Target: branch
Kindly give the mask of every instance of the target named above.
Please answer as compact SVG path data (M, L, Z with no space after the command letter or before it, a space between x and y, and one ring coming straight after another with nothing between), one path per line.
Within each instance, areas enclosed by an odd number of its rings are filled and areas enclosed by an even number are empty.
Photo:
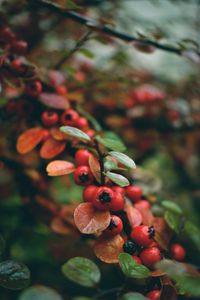
M37 6L40 8L44 8L49 10L64 17L68 18L76 22L94 30L107 34L110 36L120 39L126 42L138 42L142 44L143 45L149 46L153 46L154 48L158 49L179 55L181 56L185 51L191 51L195 53L196 55L200 57L200 52L196 51L192 49L181 49L177 47L165 45L152 40L135 37L126 33L118 31L105 25L100 24L99 22L95 20L81 15L73 11L68 10L63 8L57 4L53 3L48 0L26 0L31 4Z

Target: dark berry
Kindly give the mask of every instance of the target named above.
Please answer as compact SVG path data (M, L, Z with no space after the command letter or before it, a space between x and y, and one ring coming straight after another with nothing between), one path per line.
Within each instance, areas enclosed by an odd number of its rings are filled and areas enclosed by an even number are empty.
M132 255L136 252L138 248L137 244L133 241L129 240L128 240L124 243L123 248L124 252L128 253Z

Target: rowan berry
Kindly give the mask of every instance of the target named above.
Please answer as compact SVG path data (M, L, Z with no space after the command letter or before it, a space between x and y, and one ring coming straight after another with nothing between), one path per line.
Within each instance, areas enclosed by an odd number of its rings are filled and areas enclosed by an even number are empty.
M63 113L61 116L61 121L62 125L74 126L78 125L76 124L79 117L78 113L74 110L73 109L69 109L64 112Z
M151 291L144 296L151 300L160 300L160 296L161 294L160 290L155 290Z
M143 264L151 269L153 268L155 264L161 260L161 254L160 250L156 247L150 247L152 248L147 248L143 250L140 254L140 258Z
M183 246L177 243L173 244L170 247L170 251L173 259L174 259L178 261L183 261L186 255L186 252Z
M94 179L91 171L89 167L87 166L81 166L77 167L74 173L74 179L76 184L78 185L87 186L92 184L93 183L93 179Z
M142 191L141 187L137 186L128 186L126 189L126 193L128 197L129 199L130 197L130 200L134 202L140 199L142 195Z
M138 256L134 255L132 256L136 263L138 264L142 264L142 262L140 258Z
M80 166L81 165L88 165L89 163L89 159L91 155L91 153L86 149L80 149L76 151L75 156L75 160L76 164Z
M91 202L93 201L94 195L96 191L96 190L98 187L94 185L90 185L86 187L85 188L83 192L83 198L85 202Z
M57 113L52 111L45 111L42 113L42 117L41 118L44 125L48 127L56 125L59 119L59 117Z
M110 204L113 200L114 194L111 188L104 186L100 186L102 187L98 187L95 193L93 201L93 205L97 208L101 210L108 210L110 208Z
M119 186L113 186L112 189L114 192L122 194L124 197L125 193L125 189Z
M114 211L115 212L123 210L124 206L124 198L122 194L123 193L118 193L114 192L114 195L112 200L110 204L110 210ZM113 191L113 188L112 189Z
M121 233L123 229L123 223L120 217L116 216L117 215L113 215L112 214L110 223L108 227L105 231L105 233L112 236L113 235L115 235Z
M27 50L28 46L27 42L22 40L14 40L12 43L11 48L12 52L19 55L25 54Z
M26 85L26 93L29 95L33 97L35 97L39 96L42 91L42 85L40 81L39 80L35 80L30 82Z
M136 226L136 227L132 229L130 237L139 245L142 246L147 247L152 243L155 232L153 227L149 227L146 225L139 225L141 226Z
M89 125L87 119L83 117L79 117L81 118L78 118L77 123L77 127L81 129L88 128Z

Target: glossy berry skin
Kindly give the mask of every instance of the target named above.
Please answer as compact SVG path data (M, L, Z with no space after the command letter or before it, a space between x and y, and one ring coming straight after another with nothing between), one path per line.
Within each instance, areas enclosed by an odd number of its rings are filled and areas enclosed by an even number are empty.
M172 258L178 261L183 261L186 255L186 252L183 246L177 243L173 244L170 247L170 252L172 256Z
M143 264L148 267L148 268L153 269L154 265L161 260L161 254L160 250L156 247L151 247L153 248L148 248L143 250L140 254L140 258Z
M75 110L71 109L66 110L68 111L63 112L63 114L61 116L61 121L62 125L75 126L76 126L76 123L79 117L78 113Z
M134 260L135 260L137 264L142 264L142 262L140 258L138 256L134 255L132 256Z
M56 125L59 119L59 117L57 113L55 112L48 111L44 111L42 114L42 118L41 116L42 121L45 126L50 127Z
M77 123L77 127L81 129L87 129L89 125L87 119L83 117L79 117L81 118L78 118Z
M122 220L117 216L113 215L112 214L110 223L108 227L105 231L106 234L110 236L117 235L115 234L120 234L122 232L123 228L123 224Z
M118 193L114 192L114 196L110 204L110 210L114 211L112 212L117 212L122 210L124 207L124 198L122 194L120 193ZM113 191L113 188L112 189Z
M111 188L104 186L100 186L102 187L98 187L95 193L94 198L92 202L95 207L101 210L108 210L110 208L110 204L113 200L114 194Z
M126 193L129 199L134 202L140 199L142 195L142 191L141 187L137 186L128 186L126 189Z
M42 85L40 81L38 80L33 81L29 82L26 86L26 93L31 96L34 97L35 97L39 96L42 91Z
M153 227L149 227L145 225L139 225L141 226L136 226L136 227L132 229L130 237L140 246L148 247L152 242L153 241L154 231Z
M22 40L17 40L13 41L13 42L11 46L11 51L16 54L21 55L25 54L27 50L28 46L27 42Z
M93 138L95 134L95 131L92 129L88 129L88 130L84 132L91 138Z
M83 192L83 198L85 202L92 202L95 195L95 193L98 187L94 185L90 185L86 187L85 188Z
M134 205L134 206L137 210L137 207L141 209L143 208L145 210L146 209L150 209L150 203L148 201L144 200L138 200Z
M60 95L66 95L68 92L67 88L63 85L60 85L56 87L56 92Z
M128 240L124 243L123 248L124 252L128 253L132 255L136 252L138 247L136 243L134 241Z
M87 149L80 149L76 151L75 156L75 160L76 164L80 166L81 165L89 165L89 158L91 154Z
M160 290L155 290L151 291L144 296L151 300L160 300L160 296L161 294Z
M87 166L81 166L77 167L74 173L74 180L77 185L87 186L92 184L93 183L93 179L94 179L89 167Z
M125 193L125 189L119 186L113 186L112 189L114 192L122 194L124 197Z

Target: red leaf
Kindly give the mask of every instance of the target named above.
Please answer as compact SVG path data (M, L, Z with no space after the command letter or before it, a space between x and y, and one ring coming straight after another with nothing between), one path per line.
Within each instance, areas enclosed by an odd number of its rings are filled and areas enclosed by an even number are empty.
M74 220L77 227L81 232L87 234L91 234L98 233L106 229L110 223L111 216L110 215L109 211L102 211L95 209L93 205L90 203L82 203L78 205L79 206L75 209L74 216Z
M126 212L129 223L131 226L133 228L140 225L142 223L143 219L141 214L139 210L135 208L131 205L126 205L125 209L125 213Z
M52 93L41 93L40 97L39 98L40 102L41 102L45 105L52 108L59 109L64 109L64 110L69 108L69 104L68 100L66 100L63 96Z
M66 143L66 142L61 141L57 141L52 138L50 138L46 140L42 146L42 148L40 150L40 156L45 159L49 159L54 157L59 154L65 149Z
M121 235L116 235L110 238L103 235L102 234L96 241L94 249L96 256L102 261L108 263L118 263L118 257L121 252L123 252L123 247L124 241Z
M71 173L74 172L75 168L74 164L70 162L60 160L56 160L51 162L47 165L46 171L47 171L49 176L57 176L66 175Z
M141 205L139 201L138 203L134 203L136 204L134 205L137 210L141 213L143 220L143 224L146 225L150 226L153 225L154 219L154 218L153 214L152 214L150 209L148 207L144 207L142 203Z
M65 140L69 139L68 138L63 132L61 132L59 128L51 128L50 131L51 136L56 140L60 141Z
M17 144L17 151L22 154L25 154L29 152L35 148L42 140L45 134L46 130L39 128L31 128L27 130L18 137Z
M93 175L97 181L98 182L100 183L101 182L100 167L99 161L92 153L89 158L89 163L90 169Z

